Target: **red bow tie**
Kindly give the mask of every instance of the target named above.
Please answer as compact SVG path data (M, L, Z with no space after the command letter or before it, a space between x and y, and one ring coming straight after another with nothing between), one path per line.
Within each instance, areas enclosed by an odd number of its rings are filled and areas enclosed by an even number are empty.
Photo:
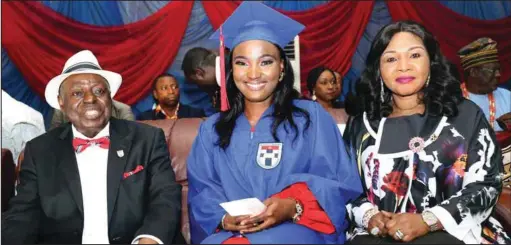
M73 146L76 153L80 153L84 151L87 147L95 145L105 149L108 149L110 144L110 140L107 136L96 139L89 140L78 138L74 138L72 144L73 142Z

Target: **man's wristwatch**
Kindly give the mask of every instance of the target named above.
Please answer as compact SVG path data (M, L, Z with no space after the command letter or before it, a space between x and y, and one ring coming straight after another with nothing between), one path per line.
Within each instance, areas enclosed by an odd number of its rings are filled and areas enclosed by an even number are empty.
M438 222L439 222L438 218L431 212L429 211L425 211L422 214L421 213L423 221L428 225L430 231L433 232L439 230Z

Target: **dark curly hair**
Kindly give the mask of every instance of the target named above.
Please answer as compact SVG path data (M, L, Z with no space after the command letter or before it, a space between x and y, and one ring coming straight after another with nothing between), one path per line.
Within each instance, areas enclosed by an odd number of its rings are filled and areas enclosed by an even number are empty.
M434 36L421 25L415 22L409 21L401 21L387 25L380 30L372 44L371 48L366 61L366 68L356 86L357 102L357 108L353 110L349 110L353 116L366 112L369 120L374 121L378 121L383 117L389 116L393 110L391 102L392 92L386 87L384 87L384 99L383 103L381 102L380 63L380 57L390 42L393 36L400 32L407 32L415 35L422 40L430 58L430 80L429 85L424 87L420 92L423 92L422 100L429 115L436 116L443 116L452 117L458 114L457 105L463 100L459 79L452 75L457 71L452 71L452 67L440 50L439 45Z
M307 80L307 87L311 95L312 93L313 95L313 91L318 79L324 71L329 71L335 79L335 77L336 77L333 70L323 66L319 66L311 70L308 75Z
M300 93L293 88L294 80L293 70L289 60L286 56L284 50L278 46L274 44L279 49L280 58L284 60L284 76L282 81L278 83L274 91L273 99L274 110L272 116L274 119L272 125L272 135L275 140L279 141L277 134L277 128L287 120L288 124L295 133L294 140L298 135L298 128L294 120L293 115L304 116L306 120L304 131L310 126L310 114L305 110L294 105L293 102L295 99L299 99ZM226 70L229 71L226 78L226 87L230 105L230 109L224 112L220 112L220 115L215 125L215 129L220 138L217 143L221 148L225 149L229 146L232 134L235 127L237 118L244 112L245 106L245 100L243 95L236 86L234 81L231 62L226 63ZM229 61L233 60L232 56L234 52L231 52ZM288 134L287 125L284 125L284 128Z

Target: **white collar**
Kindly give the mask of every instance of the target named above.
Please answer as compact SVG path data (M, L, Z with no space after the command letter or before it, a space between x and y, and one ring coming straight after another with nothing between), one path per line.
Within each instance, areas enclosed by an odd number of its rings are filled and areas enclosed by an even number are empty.
M109 136L110 122L108 122L106 126L95 136L92 138L88 138L90 137L85 136L76 129L74 125L72 125L72 128L73 136L76 137L84 139L95 139L100 138L105 136Z

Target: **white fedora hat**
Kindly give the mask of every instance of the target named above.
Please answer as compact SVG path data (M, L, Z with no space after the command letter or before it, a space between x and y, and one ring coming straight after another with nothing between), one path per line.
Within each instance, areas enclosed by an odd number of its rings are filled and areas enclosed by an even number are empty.
M97 59L91 51L87 50L83 50L75 54L67 60L61 74L50 80L45 89L45 97L48 104L54 108L60 110L60 106L58 102L59 89L63 81L70 76L76 74L82 74L86 73L99 75L106 79L109 85L112 99L122 83L122 77L120 74L110 71L102 70Z

